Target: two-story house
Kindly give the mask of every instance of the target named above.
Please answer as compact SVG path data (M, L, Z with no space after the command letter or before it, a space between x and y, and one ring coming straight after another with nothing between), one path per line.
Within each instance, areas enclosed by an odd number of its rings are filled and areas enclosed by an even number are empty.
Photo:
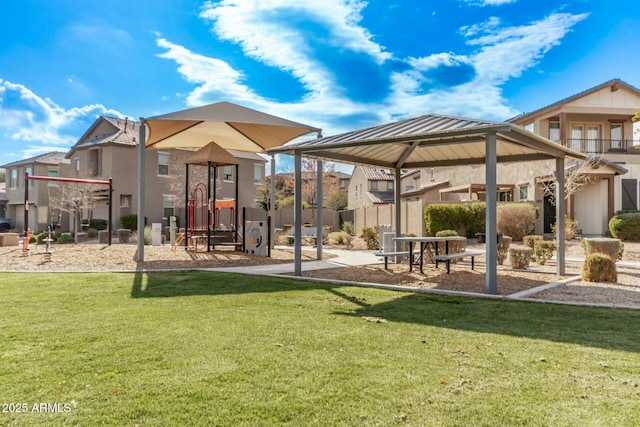
M608 220L619 210L639 210L640 148L640 134L634 131L633 117L640 109L640 90L618 79L614 79L529 113L518 116L509 121L567 147L590 155L594 161L592 170L587 174L591 180L568 200L568 215L578 220L580 228L584 234L598 235L608 233ZM545 231L549 231L548 224L555 219L553 200L548 194L543 196L543 207L545 222ZM539 184L543 184L544 177L540 174L536 178Z
M69 169L69 160L65 158L65 152L52 152L2 165L6 172L6 194L5 216L13 219L17 230L23 231L28 228L35 232L45 230L48 224L67 224L69 220L69 215L67 211L56 208L51 208L49 202L51 192L57 190L59 184L55 182L35 181L31 180L25 183L25 172L32 176L55 177L67 176ZM28 225L24 223L25 207L29 210ZM25 205L25 185L28 185L28 199Z

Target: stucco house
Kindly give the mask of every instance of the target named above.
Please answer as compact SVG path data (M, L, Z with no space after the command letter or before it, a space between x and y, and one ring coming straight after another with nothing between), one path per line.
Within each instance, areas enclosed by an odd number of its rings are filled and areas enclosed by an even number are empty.
M25 172L32 176L58 177L67 176L69 169L69 160L65 158L65 152L52 152L10 163L0 166L6 170L6 188L5 193L6 201L3 216L13 219L15 224L15 228L21 232L28 228L34 231L45 230L47 224L58 223L68 223L69 214L59 210L51 210L48 203L50 191L56 187L56 183L48 183L41 181L29 181L28 201L25 205ZM25 206L29 209L29 221L25 228L24 222Z
M590 235L600 235L608 233L608 220L619 210L639 210L638 181L640 177L640 134L634 131L633 117L640 109L640 89L618 79L613 79L534 111L508 120L559 144L592 156L593 166L588 174L592 180L568 200L567 214L571 217L577 219L582 233ZM545 222L545 232L549 231L549 223L554 220L552 198L545 194L542 199ZM544 173L535 177L540 185L544 180Z

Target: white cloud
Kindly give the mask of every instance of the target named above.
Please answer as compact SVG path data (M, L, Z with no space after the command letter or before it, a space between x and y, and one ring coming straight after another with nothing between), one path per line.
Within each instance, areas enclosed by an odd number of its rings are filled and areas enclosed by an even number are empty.
M519 0L462 0L466 3L471 5L484 7L487 6L499 6L504 4L508 4L517 2Z
M20 150L20 154L14 152L14 156L32 157L34 152L41 154L48 151L52 151L53 146L57 150L66 150L78 140L79 132L70 130L80 125L80 134L86 130L86 124L83 119L92 118L105 114L120 117L124 117L120 112L106 108L99 104L95 104L67 109L56 104L50 99L40 97L23 85L0 79L0 92L3 96L0 102L0 119L4 133L1 137L14 141L14 145L21 147L26 143L30 144L28 148Z

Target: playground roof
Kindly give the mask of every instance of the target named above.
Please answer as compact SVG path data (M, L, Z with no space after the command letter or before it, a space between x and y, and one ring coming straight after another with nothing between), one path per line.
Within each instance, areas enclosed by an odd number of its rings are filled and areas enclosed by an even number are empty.
M235 165L240 162L233 155L219 146L215 142L211 142L205 146L186 158L185 163L193 165L211 166L218 167L220 166Z

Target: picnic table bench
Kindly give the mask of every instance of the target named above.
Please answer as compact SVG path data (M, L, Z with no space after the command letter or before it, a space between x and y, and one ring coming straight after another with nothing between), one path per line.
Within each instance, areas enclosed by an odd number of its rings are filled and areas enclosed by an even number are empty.
M373 255L377 256L384 257L384 266L385 270L388 269L388 258L394 256L402 256L409 255L409 251L405 251L383 252L378 252ZM414 254L417 254L419 252L415 251L414 250Z
M471 257L471 269L474 270L474 260L475 256L485 255L485 252L481 251L466 251L464 252L457 253L439 254L434 256L436 263L436 268L439 261L446 262L447 274L450 274L450 264L452 259L461 259L465 257Z
M317 246L317 227L302 226L301 229L301 237L303 240L308 239L313 242L313 246ZM282 237L287 238L287 245L291 245L295 243L295 235L283 235Z

